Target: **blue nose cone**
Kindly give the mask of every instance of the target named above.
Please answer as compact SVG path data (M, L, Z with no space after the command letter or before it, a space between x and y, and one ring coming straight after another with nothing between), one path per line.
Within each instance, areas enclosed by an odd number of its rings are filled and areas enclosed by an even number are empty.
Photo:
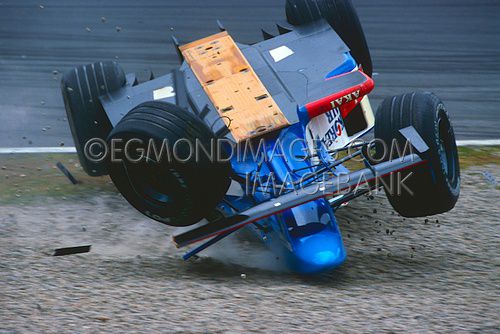
M304 274L311 274L318 273L330 270L342 264L346 258L346 254L340 234L328 229L326 229L318 233L300 238L295 239L294 246L295 260L294 269L298 272Z

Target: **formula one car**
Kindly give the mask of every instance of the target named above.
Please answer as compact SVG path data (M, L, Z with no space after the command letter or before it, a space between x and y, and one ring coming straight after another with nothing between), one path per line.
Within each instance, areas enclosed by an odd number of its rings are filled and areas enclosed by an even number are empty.
M139 84L134 74L125 74L116 62L100 62L75 68L63 76L62 90L69 122L82 166L89 175L109 175L125 199L138 210L152 219L171 226L192 226L192 229L175 236L174 241L179 248L205 241L184 255L187 259L243 227L248 227L295 272L306 274L317 273L332 269L344 262L346 254L334 214L340 206L375 189L384 188L390 203L399 214L408 217L426 216L445 212L453 208L459 196L460 182L458 156L453 129L443 104L434 94L417 92L390 97L384 100L374 116L367 95L374 88L371 57L357 14L349 0L287 0L286 5L286 22L278 24L276 34L263 30L264 40L252 45L236 43L218 20L220 32L184 45L172 38L181 63L180 67L168 74ZM344 164L357 159L364 165L351 173ZM373 128L374 140L361 140ZM399 182L391 182L397 174Z

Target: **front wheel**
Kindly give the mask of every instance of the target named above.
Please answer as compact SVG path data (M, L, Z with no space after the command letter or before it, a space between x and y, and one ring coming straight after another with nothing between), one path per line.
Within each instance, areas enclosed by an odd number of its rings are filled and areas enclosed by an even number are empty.
M412 125L428 146L428 150L418 155L425 163L406 171L402 172L401 180L408 176L406 186L396 192L393 187L383 186L391 204L397 212L406 217L415 217L432 215L441 213L451 210L455 205L458 199L460 190L460 172L457 148L453 129L444 105L436 95L427 92L425 93L410 93L386 98L379 107L376 114L375 135L379 143L376 147L376 153L378 158L383 161L390 160L395 143L402 149L406 144L406 140L398 130Z

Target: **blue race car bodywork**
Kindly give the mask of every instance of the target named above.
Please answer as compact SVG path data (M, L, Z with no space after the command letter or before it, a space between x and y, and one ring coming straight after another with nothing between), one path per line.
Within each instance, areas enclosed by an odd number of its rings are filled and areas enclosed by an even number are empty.
M236 44L290 124L280 129L262 133L257 144L258 154L232 156L231 162L233 182L240 191L236 194L227 194L217 207L221 217L173 238L178 247L184 247L206 239L210 239L189 252L183 257L187 259L246 225L279 257L284 260L291 270L303 274L320 273L336 267L345 261L346 253L334 213L343 203L364 193L357 190L355 179L373 180L381 175L418 163L420 159L415 154L410 162L393 164L383 163L374 167L367 164L367 168L351 173L330 153L344 150L358 138L373 128L374 118L367 95L373 88L373 80L360 69L346 45L325 20L319 20L310 24L287 30L280 35L252 45ZM205 91L192 69L184 60L179 70L138 85L133 74L127 76L127 84L121 89L98 97L112 126L116 125L124 116L123 110L129 110L146 101L155 100L175 104L202 119L218 136L235 142L227 123L221 121L221 114ZM362 155L360 150L348 156ZM348 179L338 182L347 175Z

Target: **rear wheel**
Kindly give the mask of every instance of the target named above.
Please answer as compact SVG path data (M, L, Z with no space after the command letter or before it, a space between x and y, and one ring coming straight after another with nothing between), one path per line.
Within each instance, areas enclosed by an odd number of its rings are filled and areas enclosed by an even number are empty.
M210 214L223 197L230 183L230 165L219 150L214 135L207 125L188 112L172 104L161 102L146 102L132 109L116 126L109 135L108 144L112 151L109 168L111 178L118 189L131 205L147 216L168 225L177 226L185 226L193 224ZM202 152L201 147L205 148L208 154Z
M413 126L430 149L418 155L427 162L402 173L401 180L412 173L405 182L406 186L412 193L402 187L399 193L385 186L387 196L393 208L405 217L414 217L432 215L448 211L453 208L458 199L460 190L460 173L457 148L454 133L446 110L443 104L437 96L431 93L410 93L386 98L379 107L376 114L375 131L375 137L387 145L376 145L376 154L378 159L385 161L391 159L392 143L397 144L402 150L406 143L405 139L398 130L409 126Z
M288 22L293 25L304 25L320 19L324 18L342 39L351 50L352 55L358 63L362 65L364 72L371 77L373 69L371 57L364 33L356 11L350 0L287 0L285 9Z
M105 141L112 128L111 124L99 100L99 96L113 92L123 87L126 82L125 74L121 67L115 62L109 61L107 62L98 62L77 67L65 74L62 79L61 88L69 124L75 144L80 162L86 173L92 176L107 175L107 166L104 159L104 146L96 149L102 152L94 151L92 156L99 157L102 153L103 159L89 160L85 154L85 144L95 137Z

